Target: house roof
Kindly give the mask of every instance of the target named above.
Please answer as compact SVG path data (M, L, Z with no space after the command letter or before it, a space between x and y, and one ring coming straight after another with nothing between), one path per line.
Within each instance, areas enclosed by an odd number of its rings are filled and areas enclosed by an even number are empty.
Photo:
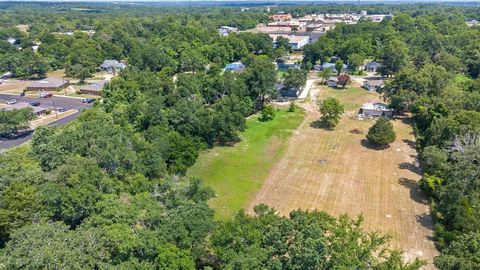
M370 86L375 86L373 87L379 86L377 87L384 85L384 80L367 80L364 82L368 82Z
M57 88L61 87L67 83L68 83L68 80L66 80L59 78L51 77L46 78L41 80L34 81L27 85L27 87L36 88L48 87L49 88Z
M238 62L234 62L234 63L227 64L225 68L225 69L230 70L237 70L245 68L245 67L242 63Z
M117 60L104 60L104 61L101 65L101 67L107 69L107 68L111 68L122 69L126 67L126 65L125 64L120 62Z
M366 65L366 67L376 67L374 68L378 67L381 67L382 65L381 63L374 61L370 61L372 62L368 62Z
M362 107L362 109L370 110L381 111L394 111L391 109L389 109L387 105L382 103L364 103Z

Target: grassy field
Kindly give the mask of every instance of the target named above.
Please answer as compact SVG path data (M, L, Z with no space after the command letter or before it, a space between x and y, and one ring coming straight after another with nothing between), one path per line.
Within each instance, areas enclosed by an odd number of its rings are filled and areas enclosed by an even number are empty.
M256 193L269 173L274 164L281 158L285 151L288 140L302 121L305 113L300 109L290 113L283 109L278 111L274 120L267 122L260 122L257 115L247 120L247 130L241 134L241 141L232 147L216 147L201 154L196 164L188 171L187 176L198 177L204 180L206 184L215 190L217 197L211 200L211 205L216 211L217 218L226 218L230 217L239 210L245 207L247 203Z
M393 247L404 250L406 260L418 257L430 261L437 253L432 240L432 223L426 199L418 187L418 181L421 177L417 162L417 156L412 128L407 119L397 119L392 121L398 138L389 148L381 150L373 148L364 137L375 120L358 120L356 116L363 102L377 102L382 100L379 95L351 85L346 90L334 89L323 86L315 86L313 91L318 91L318 95L312 97L311 101L303 104L307 112L304 122L299 127L295 136L291 138L284 155L271 170L262 187L248 205L249 212L257 204L264 203L276 208L280 214L287 215L292 209L323 210L335 216L346 213L353 217L362 214L365 228L370 231L379 231L391 235ZM346 107L345 112L340 122L334 130L327 130L315 127L312 123L320 118L316 102L331 96L338 98ZM427 268L433 268L431 263Z

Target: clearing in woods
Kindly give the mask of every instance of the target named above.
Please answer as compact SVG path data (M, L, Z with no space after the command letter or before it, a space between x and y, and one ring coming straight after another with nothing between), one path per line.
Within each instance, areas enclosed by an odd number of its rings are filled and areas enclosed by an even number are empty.
M303 110L298 108L293 112L288 112L284 109L277 111L276 116L272 121L260 122L257 115L247 119L247 129L240 135L241 141L232 147L216 147L202 153L199 157L195 165L188 170L187 176L201 178L205 184L215 190L216 197L210 200L210 204L215 210L216 218L229 218L241 209L247 207L249 201L258 191L272 168L284 154L289 139L302 121L305 114Z
M376 150L371 147L365 137L369 127L373 124L373 120L357 120L356 115L363 102L376 102L381 101L378 94L368 92L358 87L349 87L343 91L321 86L314 86L313 93L309 102L303 104L307 112L305 119L289 142L288 148L283 156L270 172L261 189L250 202L249 209L258 204L264 203L277 209L280 214L287 215L292 209L323 210L336 216L346 213L352 217L362 214L364 218L364 226L367 230L388 233L392 238L392 245L405 251L404 257L408 260L415 257L427 260L429 264L426 268L433 268L432 259L437 253L432 240L432 223L427 202L418 185L420 174L417 164L417 156L412 128L407 119L399 119L392 121L398 138L388 149ZM334 130L327 130L316 128L311 124L320 117L316 101L331 96L338 98L345 106L345 113L340 122Z

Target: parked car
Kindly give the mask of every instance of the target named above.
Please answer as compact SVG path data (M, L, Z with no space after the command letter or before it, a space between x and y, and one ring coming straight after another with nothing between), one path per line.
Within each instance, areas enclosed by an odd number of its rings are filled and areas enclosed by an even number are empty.
M68 108L62 107L63 108L59 108L58 111L59 112L64 112L70 110Z
M40 98L48 98L54 95L48 92L41 92L39 95Z
M81 101L84 103L91 103L95 101L97 99L91 98L85 98Z
M29 102L28 104L31 106L39 106L41 103L37 101L33 102Z
M8 101L7 100L6 104L11 105L18 103L17 102L17 100L13 99L12 99Z

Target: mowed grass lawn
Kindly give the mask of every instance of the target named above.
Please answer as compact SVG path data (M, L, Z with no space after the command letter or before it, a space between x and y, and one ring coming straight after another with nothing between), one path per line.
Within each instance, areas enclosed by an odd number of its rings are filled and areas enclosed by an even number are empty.
M276 117L270 122L260 122L257 115L247 119L247 128L240 136L242 141L231 147L216 147L202 153L199 157L197 162L186 174L191 177L197 177L203 179L205 184L214 189L217 196L210 201L210 205L215 209L217 218L223 219L228 218L247 205L248 201L255 195L268 175L269 171L285 152L288 140L302 121L304 117L304 111L298 108L293 112L287 112L285 108L277 111Z

